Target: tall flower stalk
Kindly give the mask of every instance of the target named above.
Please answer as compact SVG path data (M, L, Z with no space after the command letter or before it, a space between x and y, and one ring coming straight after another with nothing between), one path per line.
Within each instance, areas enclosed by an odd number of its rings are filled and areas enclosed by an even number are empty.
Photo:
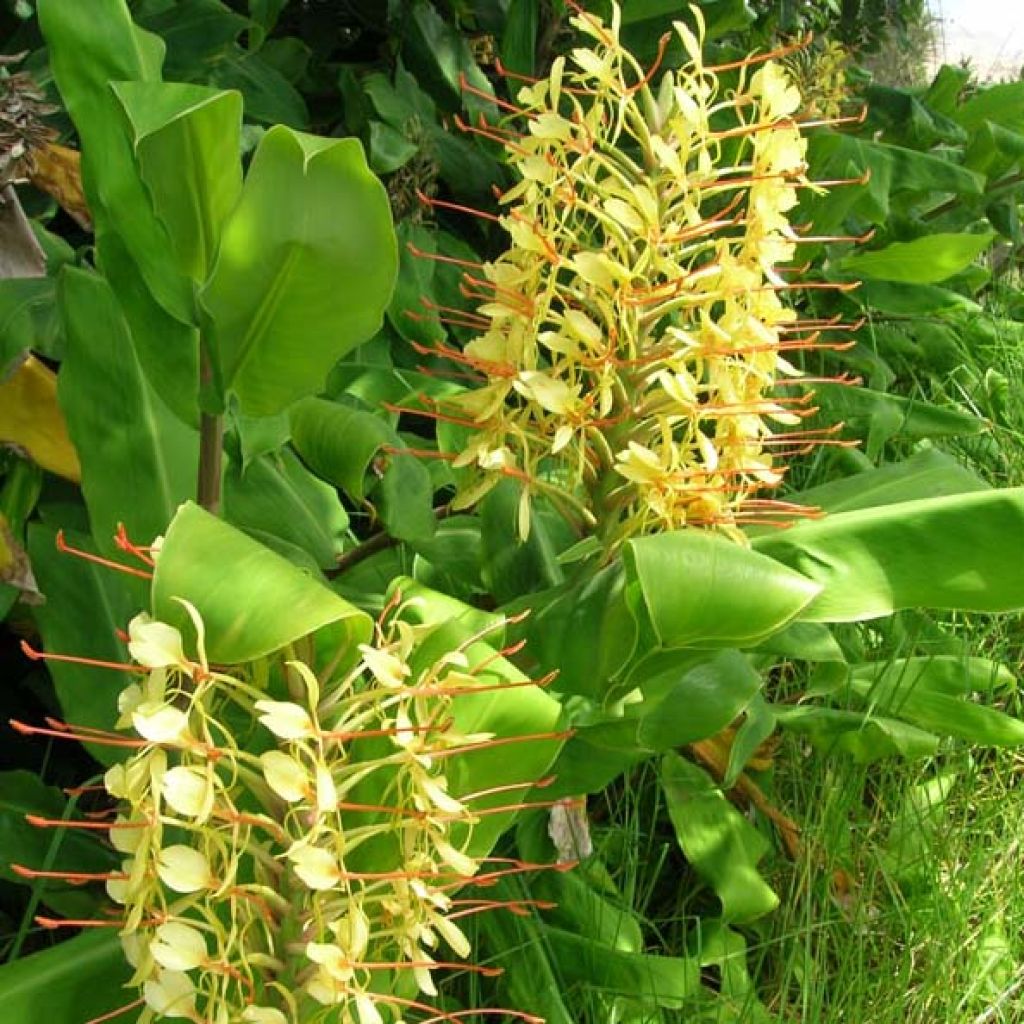
M132 678L119 695L117 733L50 722L47 727L12 723L20 732L108 745L130 755L105 773L104 788L117 806L98 820L60 821L31 818L38 827L102 830L123 859L118 870L95 876L67 876L71 882L103 881L118 913L92 920L37 919L43 927L117 927L139 996L123 1009L141 1008L140 1024L171 1018L203 1024L381 1024L415 1011L419 1020L455 1021L474 1011L442 1011L434 1006L437 970L501 973L472 963L464 919L494 910L525 914L536 901L503 901L477 894L500 877L549 867L489 856L475 835L482 821L544 804L522 802L543 779L472 790L472 760L479 752L515 744L560 741L564 732L498 736L472 728L478 710L501 690L537 684L495 677L494 665L505 654L486 643L503 619L454 645L437 642L436 627L408 621L410 606L397 591L375 624L372 641L332 655L320 668L290 653L245 665L213 666L206 656L206 624L190 601L178 599L195 631L191 648L177 627L141 613L130 622L125 637L132 662L103 666ZM93 662L25 647L29 656ZM156 553L126 545L152 567ZM24 864L17 869L26 877L50 876ZM529 1013L508 1010L508 1019L538 1020ZM136 576L149 570L117 565Z
M627 536L693 525L717 528L742 541L741 525L797 515L795 506L760 496L782 482L787 456L833 440L834 430L806 430L813 395L792 390L802 376L786 355L815 344L816 325L801 321L786 298L795 288L838 287L788 278L801 238L788 219L807 181L800 94L779 62L766 55L715 68L704 64L700 10L692 7L699 31L674 24L688 62L661 75L642 67L620 42L617 5L609 25L581 10L572 23L590 44L555 60L548 77L522 85L504 123L462 126L502 142L518 182L499 198L510 246L494 261L466 270L463 292L479 305L456 320L478 332L463 348L432 349L461 365L479 384L440 402L423 400L416 411L456 425L458 437L447 458L461 472L456 506L472 505L505 475L521 481L520 534L528 534L532 496L545 493L613 550Z

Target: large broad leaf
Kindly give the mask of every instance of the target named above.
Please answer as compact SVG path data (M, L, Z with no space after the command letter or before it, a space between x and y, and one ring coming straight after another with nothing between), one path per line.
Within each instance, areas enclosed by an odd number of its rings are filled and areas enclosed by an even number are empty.
M63 0L42 0L38 6L39 22L48 47L50 64L65 105L81 139L83 184L98 232L115 230L138 267L148 289L171 314L186 321L192 316L192 295L187 281L167 260L168 236L153 210L144 185L136 170L128 129L109 83L116 81L159 81L164 45L159 38L134 26L125 0L97 0L88 4L68 3Z
M237 394L243 414L271 415L320 388L335 361L379 330L397 272L397 252L386 191L369 170L358 140L317 138L279 126L266 133L254 157L238 203L223 231L218 261L201 297L210 322L210 334L224 389Z
M553 769L556 779L551 795L573 795L599 791L630 766L660 753L712 737L738 718L758 695L762 680L743 654L729 649L708 654L677 651L660 651L637 662L621 689L630 688L622 700L601 711L593 710L576 721L574 735L567 742Z
M333 627L332 640L339 648L367 640L372 629L369 617L280 556L190 502L182 505L167 532L154 575L152 593L154 616L175 625L191 636L193 626L178 599L184 599L195 605L205 625L207 654L212 661L235 664L262 657L327 626Z
M222 228L241 191L240 137L242 116L242 97L236 92L221 92L194 85L147 82L122 82L112 86L132 127L137 161L155 211L169 233L180 270L197 282L203 282L212 268Z
M898 755L908 759L932 756L938 748L939 736L892 717L867 716L862 712L807 706L788 708L775 706L773 710L779 723L790 730L806 735L813 745L826 754L847 754L859 763L869 763Z
M897 660L889 663L859 665L852 670L848 691L858 700L886 715L899 717L931 732L959 737L978 744L1012 746L1024 743L1024 723L993 708L977 704L969 699L972 690L1014 685L1014 676L1007 669L982 658L924 657Z
M624 550L631 603L643 609L662 647L728 647L754 644L795 618L816 595L821 586L750 549L704 531L684 530L630 540Z
M949 454L934 448L926 448L897 463L883 464L877 468L825 483L789 496L789 500L824 510L830 514L899 503L916 499L946 496L988 490L989 486Z
M85 872L100 873L117 869L117 857L105 841L94 832L72 829L47 830L30 824L25 818L32 813L55 821L79 816L56 788L46 786L36 774L28 771L0 772L0 849L4 850L0 870L0 876L10 882L38 887L39 902L60 914L72 918L89 918L107 898L100 883L87 887L58 880L41 880L29 881L11 869L12 864L45 871Z
M932 284L946 280L970 266L979 255L987 249L995 236L991 233L983 234L932 234L907 242L895 242L882 249L850 256L842 260L837 266L845 273L858 277L913 284Z
M255 535L268 534L298 548L320 569L332 567L341 551L348 531L349 520L335 489L312 475L286 447L277 453L259 456L243 469L232 459L226 467L223 484L224 516L230 523Z
M726 799L717 785L703 770L676 754L666 754L661 763L661 782L670 815L681 849L698 874L712 886L722 903L722 916L725 921L748 921L771 911L778 903L778 898L758 872L756 865L768 848L768 842Z
M58 292L69 350L58 380L58 394L82 467L82 486L96 543L102 551L114 553L113 537L121 521L136 542L147 543L163 532L179 504L194 493L198 461L198 434L175 418L147 383L131 345L130 335L112 290L103 279L94 274L67 267L61 273Z
M52 1024L72 1024L97 1018L134 1002L135 997L123 988L132 974L114 929L98 928L58 944L52 948L0 966L0 990L2 994L4 1019L14 1024L28 1024L35 1021L46 1021Z
M887 615L902 608L919 607L1007 612L1024 606L1024 580L1017 560L1010 553L1024 532L1024 488L926 499L837 514L815 522L805 522L781 534L754 539L755 549L795 569L822 587L821 593L802 611L802 618L820 621L855 621Z
M126 629L129 619L141 609L141 587L129 588L123 575L57 550L55 529L41 524L31 524L28 533L28 549L41 592L47 600L32 611L47 652L125 664L128 655L117 633ZM48 665L60 703L69 721L83 726L111 731L118 717L117 698L128 680L119 671L56 660ZM124 749L90 745L90 753L106 765L123 758ZM75 548L92 551L90 539L66 530L66 542Z

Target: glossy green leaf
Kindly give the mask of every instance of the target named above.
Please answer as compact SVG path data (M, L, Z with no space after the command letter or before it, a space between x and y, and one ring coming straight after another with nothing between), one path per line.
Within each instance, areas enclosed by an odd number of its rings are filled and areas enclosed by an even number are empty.
M54 283L51 277L13 278L0 279L0 380L6 379L13 366L29 349L51 356L57 355L57 340L59 333L59 318L56 314Z
M0 966L0 989L5 1019L13 1024L25 1024L42 1020L59 1024L73 1024L109 1013L134 1001L135 997L123 988L133 973L124 956L119 939L114 929L98 928L62 942L48 949Z
M627 665L635 653L638 637L637 624L627 605L625 575L620 565L613 564L552 592L523 601L532 612L519 629L526 641L529 656L547 671L559 671L556 689L559 693L586 696L600 703L614 679Z
M633 539L623 549L629 580L630 599L634 607L642 607L662 647L741 646L756 643L796 617L813 599L821 586L756 552L705 531L685 530Z
M97 246L101 255L100 268L114 289L118 304L129 327L134 352L150 386L180 421L198 430L199 366L199 330L193 325L172 317L153 297L119 234L101 231Z
M199 612L205 625L207 654L212 661L235 664L262 657L330 625L332 641L339 649L367 640L371 630L371 619L321 583L239 531L190 502L182 505L167 531L154 576L152 595L154 617L177 626L187 635L193 635L192 623L176 598L188 599Z
M841 271L856 277L913 284L932 284L946 280L970 266L991 244L994 233L980 234L933 234L924 236L909 242L895 242L883 248L846 257L836 265Z
M397 253L386 191L368 169L358 140L317 138L277 126L264 135L251 164L240 199L223 231L218 261L200 297L210 320L211 337L224 388L237 394L243 414L269 416L322 387L328 371L340 357L373 335L380 327L397 271Z
M884 464L873 469L819 485L787 496L788 500L819 508L831 514L900 503L910 500L946 496L988 490L989 486L952 456L936 448L927 447L900 462Z
M450 111L460 110L464 103L474 121L479 114L495 114L494 104L464 92L461 81L463 75L473 89L493 95L493 86L477 65L468 42L458 30L438 13L433 4L423 0L416 0L407 11L403 35L403 55L418 80L438 104Z
M700 768L673 752L661 759L660 778L670 816L681 849L698 874L714 889L721 902L723 919L732 922L749 921L770 912L778 903L778 898L757 871L757 864L767 850L768 842L726 799L716 783Z
M166 261L170 240L152 208L145 186L136 171L129 131L109 83L115 81L159 82L164 50L163 41L133 25L126 0L97 0L88 4L67 3L63 0L43 0L38 4L39 23L48 46L50 64L64 103L77 128L83 153L83 183L97 231L116 232L138 267L147 288L170 314L187 322L192 315L193 301L188 281Z
M529 1006L533 1013L542 1014L547 1024L577 1024L577 1018L568 1011L563 998L566 990L558 961L554 960L544 941L544 927L536 916L485 913L477 916L483 947L503 970L500 984L505 994L508 1005L520 1007ZM491 891L496 899L518 900L529 897L521 880L516 878L499 879Z
M924 657L895 660L889 663L858 665L852 671L848 686L851 694L870 708L888 716L900 718L931 732L959 737L983 745L1012 746L1024 743L1024 723L996 709L972 702L969 698L971 691L1015 684L1014 675L1007 669L982 658Z
M403 451L388 455L381 479L373 490L373 499L379 516L389 535L398 540L419 543L429 541L436 529L436 519L433 507L434 489L429 470L419 458Z
M894 718L870 715L861 712L809 706L786 708L776 705L773 709L777 719L783 727L806 736L815 747L827 755L846 754L859 763L870 763L894 756L912 759L931 756L938 750L939 738L934 734Z
M67 267L60 274L58 293L69 351L58 378L58 394L82 467L82 488L89 511L94 538L101 551L114 554L113 536L122 521L136 543L148 543L165 529L179 503L194 493L198 461L198 434L175 418L148 385L132 347L128 330L110 286L97 275Z
M247 118L268 125L284 125L296 130L309 129L310 116L303 96L279 70L263 59L260 53L245 50L235 45L228 48L209 70L210 82L220 88L237 90L243 94Z
M89 918L107 899L101 884L87 887L57 880L28 880L12 871L11 864L48 871L87 872L103 872L117 869L117 857L104 840L90 832L70 829L51 831L31 825L25 815L34 814L55 820L72 819L80 815L67 801L59 790L45 785L36 773L25 771L0 772L0 849L4 850L0 870L0 876L10 882L38 887L41 903L61 915L74 918Z
M700 968L697 960L681 957L672 957L622 951L596 941L591 937L548 926L543 929L543 939L559 966L560 973L567 983L586 986L611 995L626 996L649 1006L679 1009L699 991Z
M854 295L864 309L870 309L876 313L886 313L898 315L913 315L948 311L970 313L978 313L982 310L978 303L955 291L935 285L919 285L866 279Z
M389 423L370 412L318 398L306 398L294 405L288 412L292 442L305 463L319 476L341 488L356 501L362 501L366 495L368 474L374 458L384 444L399 444L398 436Z
M755 549L787 565L821 586L821 593L802 611L802 617L814 621L854 621L886 615L903 608L922 607L984 611L1007 611L1024 607L1024 580L1013 558L1007 558L1007 540L1024 534L1024 488L918 500L837 514L818 521L802 523L783 533L754 539Z
M130 618L142 610L142 587L131 588L122 574L56 550L56 529L34 522L28 530L28 549L37 581L46 601L32 610L46 651L126 664L128 653L117 632L125 630ZM111 731L118 717L117 698L128 681L117 671L56 660L48 666L64 714L71 723ZM105 765L124 759L125 749L90 744L90 752ZM65 532L68 545L88 551L94 551L91 540L70 530Z
M242 116L242 97L236 92L221 92L194 85L144 82L122 82L112 86L131 125L137 161L156 213L168 231L181 271L197 282L203 282L212 268L224 222L237 201L241 189L240 136Z
M279 453L263 455L253 461L243 470L233 460L229 461L224 473L223 488L224 517L231 524L249 532L269 534L301 549L322 569L332 567L341 551L348 530L349 520L335 490L311 474L288 449L282 449Z
M177 0L172 4L138 4L137 18L142 26L160 37L167 47L164 69L165 76L172 81L203 81L209 73L211 66L229 50L234 42L250 23L220 0Z
M539 0L510 0L506 16L504 30L501 40L501 55L503 64L513 72L531 77L534 73L539 17Z

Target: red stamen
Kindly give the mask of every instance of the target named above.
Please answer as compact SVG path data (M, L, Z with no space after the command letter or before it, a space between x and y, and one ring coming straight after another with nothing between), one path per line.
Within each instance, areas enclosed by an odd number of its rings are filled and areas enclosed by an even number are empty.
M128 574L150 580L152 579L152 574L139 569L106 559L86 551L72 547L66 542L63 530L59 530L56 537L56 546L60 552L73 555L87 561Z
M146 670L138 666L72 655L49 653L36 650L26 641L22 639L20 646L23 654L32 661L41 660L63 662L138 674L144 674Z
M66 881L72 884L84 884L91 881L126 880L129 876L123 872L66 872L51 870L42 870L29 868L12 862L10 866L11 871L22 877L30 879L54 879Z
M139 1007L143 1005L145 1001L143 997L140 998L109 1012L93 1018L85 1022L85 1024L102 1024Z
M463 71L459 73L459 86L461 91L481 99L513 114L525 117L525 110L480 89L471 85Z
M486 265L481 262L477 261L470 261L436 253L429 253L420 249L411 242L407 244L408 251L415 257L429 259L435 261L473 269L481 269Z
M118 548L134 556L142 562L150 567L155 567L155 562L149 555L150 547L144 547L136 545L129 539L124 523L119 522L117 525L117 532L115 536L115 542Z
M61 920L37 915L34 920L40 927L51 930L59 929L64 927L87 928L119 928L123 926L123 920L116 920L110 921L91 919L69 919Z
M416 195L420 202L431 207L437 207L477 217L497 223L501 223L501 218L493 214L463 205L441 200L428 196L421 190L417 190Z
M148 828L153 824L149 821L133 822L132 821L108 823L57 819L49 819L33 814L25 814L25 820L31 825L42 828L77 828L86 830L107 831L118 829Z
M76 733L66 729L51 729L28 725L12 718L9 723L14 730L23 735L40 735L56 738L76 740L83 743L94 743L102 745L139 749L147 746L147 741L118 737L109 737L88 733Z
M503 737L463 745L436 752L430 754L432 759L438 760L473 752L517 743L550 740L565 740L571 738L575 733L575 729L558 732L540 733L509 737Z

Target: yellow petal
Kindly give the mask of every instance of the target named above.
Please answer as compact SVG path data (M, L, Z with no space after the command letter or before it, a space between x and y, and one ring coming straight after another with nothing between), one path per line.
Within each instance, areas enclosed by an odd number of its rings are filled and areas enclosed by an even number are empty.
M216 882L212 875L209 863L203 853L190 847L182 845L172 845L162 850L159 855L157 873L166 886L176 892L189 893L212 887Z
M207 959L208 951L205 937L198 929L179 921L169 921L157 927L151 949L153 959L162 967L170 971L189 971L199 966Z

